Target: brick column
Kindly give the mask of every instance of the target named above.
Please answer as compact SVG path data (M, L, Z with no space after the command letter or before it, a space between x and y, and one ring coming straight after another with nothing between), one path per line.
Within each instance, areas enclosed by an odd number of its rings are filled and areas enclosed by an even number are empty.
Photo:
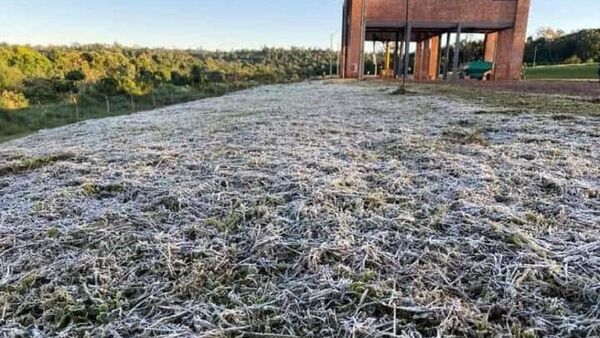
M416 47L414 62L413 72L413 76L414 80L420 80L421 76L421 71L423 60L424 42L422 41L418 41Z
M440 65L440 40L441 42L440 36L435 36L430 39L430 53L428 71L429 69L428 78L430 80L435 80L438 78Z
M496 61L494 76L494 80L519 80L521 77L525 45L526 33L529 12L530 0L517 0L515 26L511 28L498 33Z
M345 48L344 67L344 77L349 78L358 78L363 74L359 74L363 68L362 64L364 61L363 50L364 52L364 38L363 34L364 26L364 18L365 0L348 0L347 5L347 25L346 36L342 37L346 44Z
M498 32L492 32L494 33L490 33L486 34L485 38L484 47L484 60L488 62L494 62L495 57L496 53L496 49L498 37Z
M423 45L424 43L423 55L421 71L420 78L422 80L428 80L429 76L430 63L431 53L431 39L427 38L429 39L424 40Z

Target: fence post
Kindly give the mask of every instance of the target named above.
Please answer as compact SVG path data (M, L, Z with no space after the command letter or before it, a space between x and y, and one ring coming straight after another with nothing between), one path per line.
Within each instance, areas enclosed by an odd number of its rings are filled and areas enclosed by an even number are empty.
M110 115L110 100L108 95L105 95L106 109L107 115Z
M156 103L155 92L156 91L152 90L152 102L153 108L156 108Z
M134 100L133 95L130 95L131 112L132 113L136 112L135 111L135 104Z
M79 109L77 97L73 95L71 98L71 101L74 106L75 110L75 114L76 122L79 121Z

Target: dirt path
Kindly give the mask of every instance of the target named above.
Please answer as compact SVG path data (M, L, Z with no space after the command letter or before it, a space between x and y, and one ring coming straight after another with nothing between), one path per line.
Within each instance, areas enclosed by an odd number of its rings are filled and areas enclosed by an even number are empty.
M533 94L558 95L587 98L592 100L597 103L600 103L600 83L597 81L577 81L555 80L538 80L516 81L483 81L469 80L459 82L458 84L468 88L481 89L493 91L501 91L514 92L520 94ZM442 82L433 82L432 80L431 84L445 84Z
M505 116L490 109L431 95L393 96L389 87L306 83L294 85L265 87L136 115L93 121L42 132L0 146L0 335L136 335L223 337L269 333L268 337L379 337L490 336L500 335L543 336L592 336L600 334L600 116L526 114Z

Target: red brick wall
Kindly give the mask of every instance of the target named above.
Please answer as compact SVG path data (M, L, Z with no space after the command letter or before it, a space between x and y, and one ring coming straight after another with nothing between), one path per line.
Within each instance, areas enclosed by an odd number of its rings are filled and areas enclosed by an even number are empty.
M517 0L409 0L409 17L411 22L438 22L442 23L471 22L513 22ZM367 0L366 13L367 22L386 22L393 23L404 22L405 12L406 0Z

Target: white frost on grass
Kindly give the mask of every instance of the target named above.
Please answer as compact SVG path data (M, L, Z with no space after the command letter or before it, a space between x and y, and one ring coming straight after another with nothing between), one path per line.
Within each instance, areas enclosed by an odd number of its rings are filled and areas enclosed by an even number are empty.
M305 83L285 86L270 86L129 116L90 121L47 131L0 145L0 335L58 335L128 336L137 335L223 337L231 336L312 337L400 337L520 335L524 337L600 335L600 117L497 113L488 108L431 95L392 96L393 87Z

